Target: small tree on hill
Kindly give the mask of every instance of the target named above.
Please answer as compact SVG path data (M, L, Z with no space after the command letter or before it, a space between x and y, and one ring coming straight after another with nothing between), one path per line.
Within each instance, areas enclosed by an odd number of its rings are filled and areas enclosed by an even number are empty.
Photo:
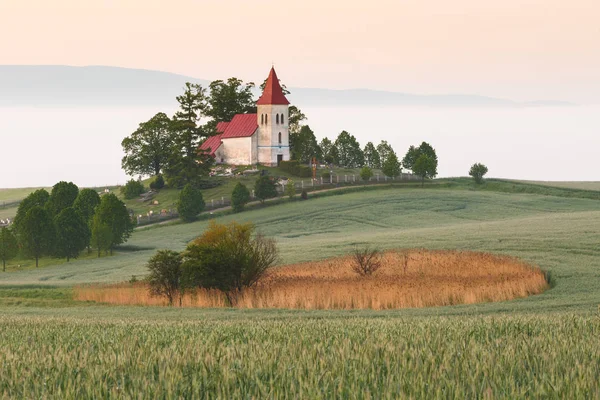
M182 258L181 254L168 250L161 250L149 260L147 267L149 271L148 280L150 293L155 296L165 296L172 307L176 294L181 294ZM180 298L180 306L181 304L181 295Z
M469 173L469 175L474 179L477 184L481 184L483 181L483 176L488 173L488 168L484 165L480 163L476 163L471 166Z
M18 244L16 236L12 232L12 231L5 227L0 229L0 258L2 259L3 267L3 272L7 271L6 270L6 262L16 257L18 253Z
M73 207L78 214L87 222L89 223L94 215L95 209L100 203L100 197L96 191L92 189L82 189L77 197L74 202Z
M68 263L72 258L77 258L80 252L86 248L90 241L90 232L88 224L84 220L73 208L70 207L63 210L59 215L55 217L55 225L56 231L54 251L54 255L66 258Z
M261 203L264 203L265 199L277 197L277 189L276 182L271 178L267 176L261 176L256 180L255 187L255 194L256 198L260 199Z
M414 164L412 169L414 173L421 177L423 187L425 179L430 179L434 178L437 174L436 170L437 166L436 161L430 157L424 154L421 154Z
M186 222L190 222L195 220L198 214L204 210L205 204L203 197L200 191L188 183L179 194L179 200L177 204L177 210L182 221Z
M296 193L295 182L294 184L293 180L289 179L285 187L285 194L290 200L293 199Z
M112 193L102 196L100 204L96 209L96 214L99 219L98 224L99 226L106 225L110 228L111 236L111 242L109 250L111 254L114 247L127 241L133 231L134 225L125 204Z
M372 169L366 166L361 169L360 174L361 179L366 182L370 180L371 177L373 177L373 173Z
M245 185L240 182L238 182L234 189L232 193L232 198L231 200L232 204L232 208L234 212L239 212L243 210L245 206L250 200L250 193L248 189Z
M387 156L385 161L382 166L382 171L385 175L389 177L394 178L400 175L401 171L401 166L399 161L395 153L396 152L391 151Z
M368 142L365 147L363 151L365 159L364 164L371 168L381 168L381 161L379 153L372 142Z
M54 225L50 214L46 209L39 206L35 206L28 211L21 223L19 233L19 237L25 253L35 258L36 264L36 269L39 265L39 258L45 255L49 255L52 251L55 232Z
M121 187L120 190L123 195L126 199L133 199L138 197L145 192L145 188L142 182L138 180L131 179L127 182L125 186Z
M353 253L353 262L352 267L353 271L362 276L369 276L376 272L380 268L382 264L380 250L371 248L368 246L360 249L355 249Z
M98 257L100 257L102 251L107 252L111 248L112 240L112 234L110 226L105 222L103 222L99 215L95 215L92 220L91 225L91 238L90 242L92 246L96 248Z

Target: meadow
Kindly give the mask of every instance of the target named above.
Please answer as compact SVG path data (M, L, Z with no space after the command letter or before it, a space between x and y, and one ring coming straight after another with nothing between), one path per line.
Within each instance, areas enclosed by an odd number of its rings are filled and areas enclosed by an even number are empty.
M260 231L277 239L285 265L347 255L356 245L371 244L385 250L418 248L479 251L511 256L536 265L552 275L553 287L543 293L514 300L465 305L387 310L312 310L210 309L101 305L73 300L73 285L122 282L145 275L145 262L158 248L182 249L205 228L207 221L150 227L135 232L130 241L114 257L80 260L44 268L0 274L0 367L0 397L80 398L85 397L140 397L395 398L399 396L417 398L598 398L600 314L600 203L597 192L542 187L519 193L526 186L512 185L496 190L499 183L491 182L489 190L475 190L449 182L436 188L389 187L279 204L219 217L220 222L253 221Z

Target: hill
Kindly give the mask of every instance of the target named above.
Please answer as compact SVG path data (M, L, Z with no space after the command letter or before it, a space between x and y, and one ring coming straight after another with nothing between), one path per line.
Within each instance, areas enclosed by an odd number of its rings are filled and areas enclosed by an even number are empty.
M172 106L187 81L208 86L209 80L158 71L101 66L72 67L67 66L0 65L0 107L79 107L163 106ZM313 88L291 88L290 101L301 106L388 106L392 105L425 106L475 107L497 106L504 107L554 105L570 105L564 102L539 102L519 103L509 100L469 94L431 95L422 95L364 89L337 90Z

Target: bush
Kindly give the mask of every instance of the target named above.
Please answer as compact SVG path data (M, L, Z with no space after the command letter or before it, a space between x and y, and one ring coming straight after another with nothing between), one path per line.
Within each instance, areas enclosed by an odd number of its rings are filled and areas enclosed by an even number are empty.
M321 176L323 179L324 180L328 180L332 177L331 176L330 172L323 172L321 175Z
M177 209L181 220L185 222L190 222L195 220L198 214L204 210L205 204L203 197L200 191L189 184L188 183L180 193Z
M310 167L301 164L297 161L293 160L291 161L284 161L280 162L279 168L284 171L294 176L299 177L303 177L308 178L312 177L312 171Z
M120 190L123 195L126 199L133 199L138 197L146 191L142 182L132 179L127 182L125 186L121 187Z
M232 204L232 208L234 212L238 212L242 211L244 207L250 200L250 193L246 186L240 182L238 182L234 189L232 193L232 198L231 200Z
M308 199L308 195L306 189L303 189L301 193L301 198L302 200L306 200Z
M294 182L290 179L287 183L285 189L285 195L286 195L290 198L288 199L293 199L296 193L296 190Z
M484 165L480 163L474 163L469 171L469 175L474 179L477 184L481 184L483 181L483 176L488 173L488 168Z
M360 172L361 179L364 181L369 181L372 176L373 176L373 172L372 169L366 166L362 168Z
M160 174L158 174L155 178L150 184L150 188L154 190L160 190L165 187L165 182L163 176Z
M185 260L182 266L183 287L188 288L198 288L217 289L223 292L232 306L236 304L237 298L242 291L255 285L278 260L278 251L274 240L266 238L259 234L254 235L255 227L251 224L238 224L233 222L228 225L217 224L212 220L206 232L190 244L184 255Z
M378 270L381 266L381 254L379 250L370 248L371 247L367 246L361 249L355 249L353 253L353 263L352 267L353 271L362 276L369 276Z
M168 250L161 250L149 260L147 267L150 273L147 279L149 284L150 293L155 296L163 296L167 298L169 305L173 305L174 298L178 293L181 294L181 278L182 268L181 270L182 257L179 253Z
M267 176L261 176L256 180L255 187L255 194L256 198L260 199L261 203L264 203L264 199L273 198L277 196L277 185L275 181L271 178Z

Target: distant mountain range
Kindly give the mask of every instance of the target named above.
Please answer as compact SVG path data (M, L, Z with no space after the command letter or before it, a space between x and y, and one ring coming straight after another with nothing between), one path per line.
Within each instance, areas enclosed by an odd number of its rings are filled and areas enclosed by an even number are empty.
M24 66L0 65L0 107L67 107L82 106L86 107L127 106L171 106L175 104L175 97L180 94L186 82L198 83L207 86L210 81L166 72L99 66L80 67L62 66ZM533 106L568 106L574 103L555 101L541 101L522 103L509 100L475 95L420 95L364 89L335 90L312 88L290 88L291 94L289 98L292 103L301 107L318 106L390 106L395 105L445 107L510 107Z

